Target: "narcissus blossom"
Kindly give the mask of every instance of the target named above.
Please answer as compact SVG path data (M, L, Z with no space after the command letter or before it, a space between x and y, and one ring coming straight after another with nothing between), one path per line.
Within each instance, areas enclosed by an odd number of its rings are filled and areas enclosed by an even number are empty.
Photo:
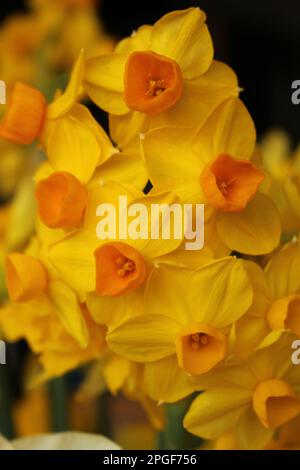
M149 238L145 239L139 238L133 240L127 232L123 239L111 235L106 239L98 239L97 228L100 219L97 215L97 207L101 204L112 204L116 209L116 217L119 221L121 216L119 204L119 195L127 196L128 208L134 204L142 204L149 209L145 221L150 231L151 224L151 204L173 204L179 201L174 194L165 192L157 195L146 196L131 185L126 185L110 182L100 185L97 182L91 186L89 193L89 200L82 227L78 232L71 233L61 240L57 240L50 246L49 257L50 261L70 287L75 290L82 300L86 298L86 293L95 292L100 296L117 297L132 291L137 291L139 286L144 285L155 264L161 260L178 265L187 265L191 262L189 254L182 248L183 238L175 238L171 225L170 239L152 239L149 233ZM207 251L199 251L194 253L193 265L200 265L207 256ZM161 217L158 224L162 223Z
M271 439L277 429L300 414L300 397L299 393L300 375L299 367L293 365L290 356L290 346L293 336L285 335L272 346L259 350L242 363L229 365L211 372L199 380L199 388L206 390L194 400L184 420L184 426L191 432L204 438L213 439L221 436L224 432L233 430L240 449L263 449Z
M187 375L199 375L209 371L226 358L228 353L230 329L233 323L246 312L252 302L252 290L246 273L241 262L232 258L225 258L205 265L194 272L162 265L154 271L148 283L145 295L145 314L137 316L109 329L107 338L110 348L118 354L136 362L149 363L151 381L149 385L152 397L162 402L177 400L191 391L187 382ZM162 376L160 381L153 381L155 368ZM178 377L175 381L176 373Z
M149 131L142 141L145 160L155 190L164 187L175 191L182 201L197 203L201 202L206 204L206 223L215 227L215 239L217 236L228 249L247 254L257 255L271 252L280 242L281 226L279 214L273 201L260 192L259 188L264 178L264 173L251 162L254 151L256 134L253 122L247 110L238 98L230 98L222 104L196 132L187 128L170 127Z
M295 233L299 231L300 225L300 216L299 209L300 201L299 197L300 177L300 149L299 145L293 153L291 143L287 135L283 132L274 130L266 135L263 139L260 145L261 157L263 163L269 176L269 180L266 186L265 191L274 201L280 212L282 223L284 233Z
M113 138L122 148L138 138L138 134L149 129L169 125L183 125L193 126L200 125L223 100L233 95L237 96L239 91L236 77L230 68L223 64L213 60L213 45L205 22L206 14L198 8L191 8L186 10L169 13L152 26L143 26L118 44L113 54L96 57L87 61L83 84L86 91L94 102L100 107L110 113L110 127Z
M299 242L295 241L282 247L271 259L264 270L255 263L247 261L245 265L253 287L254 297L252 306L244 317L237 322L236 327L236 354L243 357L247 355L268 337L270 341L275 341L281 334L285 330L289 330L300 338L300 289L299 278L297 274L300 261L300 251Z
M59 236L59 232L49 234L49 230L41 226L38 233L40 240L36 239L32 241L26 253L11 253L6 258L6 281L9 294L12 301L25 307L28 302L30 308L30 303L35 301L45 303L45 310L50 310L46 305L53 304L59 320L71 336L83 347L87 346L89 336L87 326L83 316L81 307L74 292L55 272L48 260L48 251L49 243Z

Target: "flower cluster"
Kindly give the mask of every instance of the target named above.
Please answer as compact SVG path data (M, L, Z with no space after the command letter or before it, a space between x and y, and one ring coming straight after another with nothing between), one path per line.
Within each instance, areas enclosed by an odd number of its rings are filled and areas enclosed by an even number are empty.
M183 425L190 432L202 438L215 440L214 447L251 449L295 447L300 444L293 431L300 413L300 368L292 363L292 344L300 335L300 284L299 277L300 247L296 235L299 228L299 172L295 159L274 158L270 142L258 148L254 123L239 95L241 90L234 72L226 65L214 59L213 43L206 24L206 14L197 7L169 13L152 26L143 26L106 53L87 54L82 49L74 64L67 87L49 102L40 90L22 82L15 83L11 89L7 108L0 124L0 138L19 144L37 143L47 158L39 167L34 178L37 210L35 234L24 251L9 253L6 259L6 280L10 301L1 309L1 326L8 340L26 339L39 358L42 368L38 381L55 377L88 362L93 363L82 392L97 393L97 376L112 393L121 391L143 404L155 426L161 425L159 404L176 402L199 391L184 419ZM135 204L205 204L205 245L201 251L186 251L184 236L165 239L117 237L101 241L97 235L97 207L101 204L114 204L118 218L118 197L127 196L128 208ZM109 115L109 137L85 104L88 98Z

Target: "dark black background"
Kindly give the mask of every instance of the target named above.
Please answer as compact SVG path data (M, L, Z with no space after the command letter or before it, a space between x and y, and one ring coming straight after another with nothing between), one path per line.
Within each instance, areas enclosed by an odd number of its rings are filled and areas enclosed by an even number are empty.
M127 0L102 0L101 12L108 31L119 37L124 37L142 24L151 24L167 12L192 6L199 6L206 11L215 46L215 57L226 62L233 67L239 77L241 87L245 90L241 96L254 118L259 135L274 126L282 127L290 133L296 143L300 138L300 106L293 105L291 101L291 84L293 80L300 79L300 0L162 0L145 0L138 2ZM4 19L10 12L25 8L25 1L2 1L0 7L0 18Z

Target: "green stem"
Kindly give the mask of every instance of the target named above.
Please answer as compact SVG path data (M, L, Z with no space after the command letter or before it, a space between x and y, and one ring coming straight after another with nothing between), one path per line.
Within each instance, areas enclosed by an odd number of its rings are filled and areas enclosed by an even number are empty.
M49 382L49 392L50 396L51 408L52 428L53 432L59 432L68 430L68 419L67 396L65 378L63 377L59 377Z
M109 438L112 438L112 431L110 419L109 406L110 396L109 392L104 392L104 393L100 395L97 402L98 408L98 419L96 432L105 436Z
M7 376L5 369L5 365L0 365L0 431L7 439L11 439L15 436L13 422L11 411L12 407L9 386Z
M183 427L183 419L188 409L193 398L193 396L174 404L166 404L166 426L164 431L158 434L157 439L157 448L161 450L181 450L192 449L198 447L200 443L199 439L188 433Z

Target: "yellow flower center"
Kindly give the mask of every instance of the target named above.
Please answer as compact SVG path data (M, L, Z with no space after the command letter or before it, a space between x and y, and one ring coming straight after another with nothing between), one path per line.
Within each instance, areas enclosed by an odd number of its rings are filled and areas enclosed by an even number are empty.
M197 333L191 335L192 348L196 351L202 346L200 345L207 345L209 342L209 337L207 334L203 333Z
M225 358L227 349L227 342L225 337L222 332L211 326L206 324L197 323L184 328L180 333L176 341L176 349L179 366L191 374L198 375L207 372L223 359Z
M158 96L166 89L165 80L150 80L149 83L149 88L147 92L146 93L147 96L149 96L153 97Z
M129 57L127 61L124 80L125 84L124 93L124 99L127 105L130 109L151 115L155 115L163 112L175 104L179 99L183 92L183 80L181 70L179 66L175 61L151 51L133 52Z
M120 257L116 259L116 263L118 267L119 268L117 272L118 276L123 277L134 271L136 267L134 261L124 257Z
M118 242L110 242L102 245L96 249L94 253L96 265L96 292L102 296L120 296L138 288L145 280L147 275L145 261L142 255L135 249L126 243Z

